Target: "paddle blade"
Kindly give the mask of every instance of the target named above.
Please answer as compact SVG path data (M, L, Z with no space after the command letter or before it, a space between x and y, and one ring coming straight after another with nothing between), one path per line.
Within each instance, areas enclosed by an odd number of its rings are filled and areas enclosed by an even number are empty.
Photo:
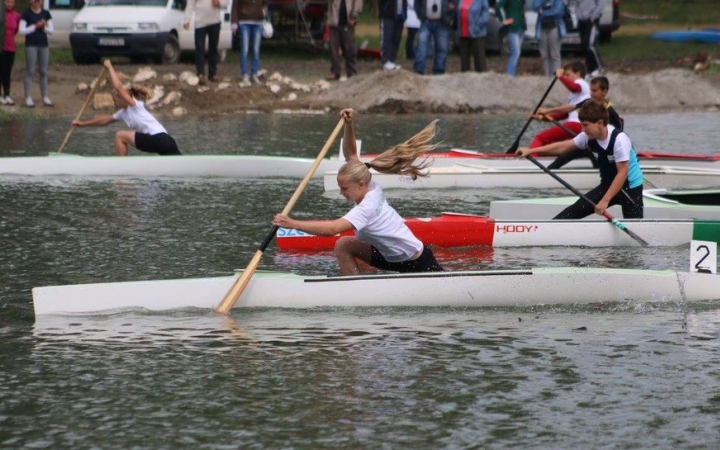
M215 309L215 312L222 314L228 314L248 284L259 265L263 252L262 250L258 250L253 257L251 261L243 272L235 282L220 303Z
M643 239L638 235L626 227L626 225L613 217L609 212L605 211L602 215L605 217L615 226L627 234L642 246L645 247L649 246L649 243Z
M505 153L510 154L516 153L516 152L519 147L519 141L516 140L506 151Z

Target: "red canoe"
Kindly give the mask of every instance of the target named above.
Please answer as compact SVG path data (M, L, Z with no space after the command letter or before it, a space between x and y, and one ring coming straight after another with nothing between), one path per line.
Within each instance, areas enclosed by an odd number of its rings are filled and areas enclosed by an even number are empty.
M449 213L443 213L440 217L424 218L409 218L405 220L407 225L418 238L426 244L444 247L458 247L488 245L492 245L495 231L495 220L487 217ZM332 249L340 236L351 236L355 234L350 231L334 236L318 236L307 234L297 230L279 228L276 238L278 248L286 250L315 250Z

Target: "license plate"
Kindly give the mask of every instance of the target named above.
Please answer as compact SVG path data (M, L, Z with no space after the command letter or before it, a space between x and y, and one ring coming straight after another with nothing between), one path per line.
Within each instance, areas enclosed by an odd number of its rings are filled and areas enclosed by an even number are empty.
M101 46L123 46L125 45L124 40L123 38L99 38L98 44Z

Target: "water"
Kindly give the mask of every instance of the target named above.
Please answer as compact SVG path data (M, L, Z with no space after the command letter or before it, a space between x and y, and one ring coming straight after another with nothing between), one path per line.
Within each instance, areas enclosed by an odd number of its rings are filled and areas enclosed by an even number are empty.
M275 213L283 209L298 180L76 180L57 178L40 181L0 179L0 448L101 448L105 449L254 448L713 448L719 440L717 418L720 408L718 328L720 315L716 304L647 304L632 302L584 307L454 309L384 308L236 311L226 319L205 311L139 312L34 322L29 289L34 286L92 282L217 276L247 265ZM251 153L314 156L338 121L333 116L300 117L259 115L165 121L187 153ZM533 248L438 252L438 257L450 269L510 268L565 265L688 269L688 248L610 249ZM713 114L627 116L628 130L640 149L712 154L720 132ZM486 213L491 198L536 195L533 191L450 190L442 192L388 191L389 200L403 216L425 216L447 211ZM440 132L444 145L490 151L502 149L513 142L523 117L442 116ZM0 155L35 155L57 147L67 129L67 122L54 120L0 123ZM366 152L382 151L434 119L430 116L362 116L357 127ZM271 244L261 261L261 269L336 274L336 263L329 252L315 257L279 252ZM303 218L338 217L350 207L340 197L323 194L320 180L311 182L292 212ZM110 154L110 129L77 129L66 151L88 154ZM566 194L562 188L542 194Z

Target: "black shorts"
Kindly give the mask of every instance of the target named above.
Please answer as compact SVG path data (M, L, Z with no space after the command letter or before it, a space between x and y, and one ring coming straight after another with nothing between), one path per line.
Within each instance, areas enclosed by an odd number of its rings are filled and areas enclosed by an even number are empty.
M378 250L373 246L371 246L371 265L376 268L383 270L395 271L400 273L419 272L428 272L445 271L436 260L432 251L429 247L425 246L420 257L414 260L410 260L399 262L388 262Z
M144 133L136 132L135 135L135 145L138 150L150 153L157 153L160 155L181 155L176 142L171 136L166 133L160 133L153 135L149 135Z

